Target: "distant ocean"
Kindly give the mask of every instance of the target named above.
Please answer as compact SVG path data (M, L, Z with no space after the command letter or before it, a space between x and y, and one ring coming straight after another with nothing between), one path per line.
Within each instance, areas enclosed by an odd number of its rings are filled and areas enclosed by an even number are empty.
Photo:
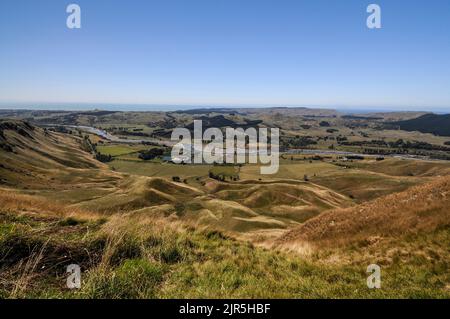
M49 110L72 111L88 111L97 110L120 111L168 111L185 110L201 108L211 108L208 106L179 105L163 105L153 104L149 105L137 104L108 104L104 103L100 104L94 103L90 104L86 103L47 103L43 104L35 103L0 103L0 109L13 109L36 110ZM220 108L222 107L216 106L214 108ZM211 106L212 109L215 106Z
M86 111L97 110L120 111L168 111L187 110L198 109L231 108L256 108L279 107L285 107L273 105L269 106L253 105L232 106L222 105L178 105L150 104L146 105L142 104L119 104L93 103L91 104L85 103L9 103L2 102L0 105L0 109L13 109L36 110L49 110L72 111ZM352 108L320 106L287 106L290 107L305 107L313 109L333 109L345 114L362 114L384 112L417 111L433 112L439 114L446 114L450 113L450 108L432 108L424 107L423 109L417 108L411 108L407 109L398 107L389 108L385 107L375 108L377 107L366 107Z

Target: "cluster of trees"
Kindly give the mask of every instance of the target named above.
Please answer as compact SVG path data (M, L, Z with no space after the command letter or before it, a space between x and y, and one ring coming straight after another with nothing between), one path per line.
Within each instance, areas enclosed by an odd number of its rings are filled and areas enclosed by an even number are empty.
M388 145L385 141L381 140L362 141L351 141L351 142L346 139L340 141L340 144L350 146L365 146L384 147L388 147Z
M390 150L379 148L365 148L364 151L365 154L369 154L384 155L388 155L396 153L407 153L406 149L405 152L396 150Z
M152 149L140 151L138 157L143 160L152 160L159 156L162 156L164 153L163 149L159 148L152 148Z
M172 176L172 181L180 183L184 183L187 184L187 179L183 179L183 180L178 176Z
M51 131L67 134L72 134L72 130L71 130L64 126L56 126L51 128L50 127L50 131Z
M136 136L141 137L150 137L150 134L139 131L120 130L120 131L115 132L115 134L120 135Z
M239 179L239 175L235 174L237 175L218 174L214 174L214 173L210 171L209 173L209 177L223 182L227 180L227 178L231 181L238 181Z
M407 150L413 150L415 149L420 150L439 151L443 151L450 152L450 147L444 146L431 144L426 142L418 141L404 141L403 139L399 139L396 141L387 142L383 140L359 141L348 141L347 138L343 139L338 137L338 141L341 145L354 146L379 147L389 148L394 149L398 152L407 153ZM377 152L376 150L371 152Z
M290 159L292 161L309 161L309 163L312 163L312 161L323 161L326 159L330 159L333 157L329 156L325 156L316 155L312 156L308 156L310 157L305 156L302 158L294 158L294 156L291 156ZM287 159L283 157L281 157L284 159Z
M110 154L104 154L97 152L95 154L95 158L99 161L104 163L111 162L113 158L112 157Z
M364 156L356 155L348 155L345 157L349 160L364 160Z
M415 142L406 141L406 142L402 139L400 139L394 142L389 142L388 145L393 148L412 149L436 150L439 151L450 151L450 148L445 146L435 145L426 142L414 141Z
M158 144L153 142L147 141L142 141L141 143L144 145L154 146L158 146Z
M306 147L310 145L316 145L318 141L314 140L313 140L311 136L298 136L298 135L294 137L282 137L281 139L281 143L283 147L288 148L302 148Z

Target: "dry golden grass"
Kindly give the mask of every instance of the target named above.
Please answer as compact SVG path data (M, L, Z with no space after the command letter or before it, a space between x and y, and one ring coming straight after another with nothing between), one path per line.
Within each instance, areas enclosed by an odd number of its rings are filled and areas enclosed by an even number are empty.
M66 218L73 217L85 220L94 220L104 217L97 213L71 206L67 206L61 203L53 201L49 201L48 199L33 195L22 194L10 189L0 188L0 206L3 212L9 212L17 214L35 215L41 217L51 217Z
M297 228L289 232L276 242L281 245L298 242L310 242L322 247L339 246L363 240L374 240L378 237L389 237L420 232L430 232L450 224L450 176L445 176L423 185L413 187L403 192L389 195L351 208L331 210L309 220Z
M31 255L26 260L22 260L10 271L12 276L17 276L17 280L15 280L13 284L13 288L10 293L9 298L22 298L26 297L26 292L29 287L31 282L38 276L37 271L39 264L43 258L43 255L45 250L46 242L43 246L36 251L32 251ZM14 274L15 271L19 274Z
M412 176L429 177L450 175L450 163L447 161L429 161L407 160L389 158L382 161L368 160L357 162L346 163L346 165L351 167L365 170L372 172L380 173L392 176Z
M445 258L434 261L417 259L415 264L408 268L395 261L398 255L405 256L410 252L408 246L395 245L399 251L388 251L388 257L393 261L383 269L383 290L373 292L365 288L365 268L376 254L350 256L360 262L342 266L344 261L336 257L328 257L329 264L313 258L300 258L294 254L286 254L268 249L257 248L250 244L234 240L220 232L190 227L179 219L159 218L139 211L110 215L103 223L89 223L73 226L60 223L66 215L79 216L77 211L49 203L45 199L6 191L0 195L0 201L8 211L2 217L4 238L0 241L2 249L13 247L15 253L20 253L23 258L13 258L14 262L3 268L0 283L0 296L7 298L37 297L42 298L194 298L334 298L350 297L354 298L411 297L435 298L449 296L446 291ZM65 280L64 266L74 262L82 265L82 288L78 291L70 291L64 286ZM305 242L295 242L296 250L312 256L317 249ZM441 253L442 247L433 247L427 244L425 249L434 248L425 258ZM24 252L17 249L25 245L30 245ZM61 255L69 255L72 259L61 259ZM407 274L410 281L403 280ZM19 220L13 216L22 216ZM56 272L55 264L60 268Z

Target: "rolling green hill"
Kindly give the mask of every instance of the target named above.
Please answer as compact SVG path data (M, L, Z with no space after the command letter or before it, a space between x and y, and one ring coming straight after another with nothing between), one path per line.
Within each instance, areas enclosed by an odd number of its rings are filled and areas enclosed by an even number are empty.
M275 298L376 298L385 297L408 298L449 298L449 275L449 180L446 162L419 162L391 159L380 162L370 160L347 162L283 159L278 174L262 178L256 165L244 165L237 171L232 167L225 167L238 175L239 179L222 181L210 177L209 172L224 168L204 165L180 165L118 160L105 165L96 160L86 147L84 137L50 131L20 120L1 120L0 129L0 298ZM78 263L83 268L83 284L81 290L69 291L64 285L65 265ZM383 289L371 290L366 287L366 268L371 262L383 266ZM103 145L104 150L123 152L117 146Z

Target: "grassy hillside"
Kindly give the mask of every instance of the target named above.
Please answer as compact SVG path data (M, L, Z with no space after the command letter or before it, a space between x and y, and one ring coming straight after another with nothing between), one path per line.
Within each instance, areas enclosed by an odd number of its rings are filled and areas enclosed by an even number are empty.
M418 276L427 282L433 281L445 295L450 293L450 250L450 177L446 176L435 180L429 183L411 188L403 192L386 196L351 208L331 210L307 221L300 226L283 235L275 241L275 246L285 251L295 252L305 256L312 255L321 260L325 264L357 265L362 264L378 264L384 272L388 272L394 268L401 272L405 271L403 279L394 279L399 285L405 281L416 282Z
M1 121L0 180L0 298L169 298L197 297L202 298L374 298L385 297L408 298L449 298L449 188L448 171L448 165L441 162L419 162L394 159L381 162L364 160L360 162L314 161L309 158L282 159L278 175L260 177L258 165L247 165L237 168L230 166L184 165L117 160L105 165L94 159L83 137L52 132L20 121ZM65 288L66 266L72 263L80 264L83 272L81 290L72 291ZM382 266L383 290L369 290L366 285L366 268L372 262ZM104 145L103 151L120 155L136 150L126 146ZM222 181L210 177L210 173L239 174L239 179ZM115 117L114 112L102 116Z
M6 298L34 297L39 298L231 298L334 298L350 297L369 298L390 297L403 298L450 297L443 284L444 278L441 271L433 272L443 266L439 262L434 268L405 266L394 262L383 269L383 289L371 290L366 287L365 263L350 264L324 263L315 257L305 259L288 254L259 248L246 243L234 240L216 231L195 229L176 222L170 223L137 213L105 217L92 212L78 211L52 205L42 199L2 191L0 195L0 243L1 263L0 296ZM71 263L78 263L82 269L82 289L73 291L65 287L65 266Z
M450 231L450 177L446 176L422 185L413 187L405 191L385 196L357 206L329 211L309 220L297 228L291 231L278 240L282 243L301 241L320 246L346 246L357 243L374 240L383 240L387 238L398 238L407 234L430 233L439 230Z
M0 125L0 185L37 189L66 187L69 181L73 183L84 181L98 181L103 174L105 178L115 175L105 170L105 165L93 159L93 155L82 149L83 139L72 136L53 132L31 125L26 122L9 120L1 120Z

